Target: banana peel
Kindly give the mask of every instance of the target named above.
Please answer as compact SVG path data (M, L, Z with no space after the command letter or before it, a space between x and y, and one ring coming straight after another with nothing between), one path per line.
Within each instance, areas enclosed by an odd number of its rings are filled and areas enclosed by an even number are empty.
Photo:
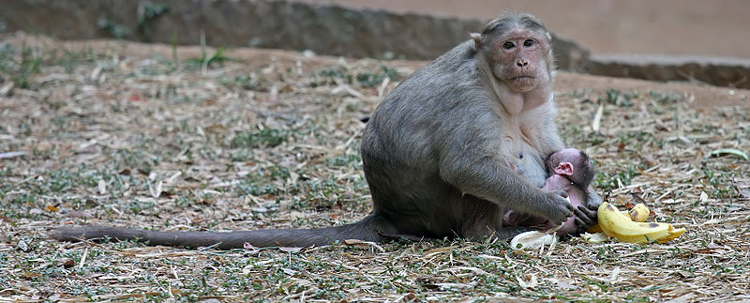
M595 233L584 232L581 236L586 242L594 244L602 243L607 241L610 239L607 235L602 232L593 232Z
M637 205L634 209L638 208L638 210L631 212L621 212L614 206L605 202L598 209L598 224L602 231L608 236L616 238L622 242L633 243L650 243L654 242L663 243L674 239L681 235L686 231L684 228L676 229L670 224L666 223L646 222L641 222L633 220L645 220L650 212L644 204L641 208Z
M547 245L551 245L555 240L555 236L552 234L548 234L543 232L537 231L529 231L520 234L516 236L512 239L510 243L510 247L514 250L535 249L539 249L543 246Z

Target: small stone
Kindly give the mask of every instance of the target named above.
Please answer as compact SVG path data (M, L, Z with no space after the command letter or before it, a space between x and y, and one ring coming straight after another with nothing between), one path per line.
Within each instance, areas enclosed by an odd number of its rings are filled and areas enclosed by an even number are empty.
M73 259L69 258L63 258L65 259L61 259L60 262L64 268L71 268L75 266L75 262Z
M23 240L19 240L16 246L16 248L24 252L29 252L30 250L30 249L27 243Z

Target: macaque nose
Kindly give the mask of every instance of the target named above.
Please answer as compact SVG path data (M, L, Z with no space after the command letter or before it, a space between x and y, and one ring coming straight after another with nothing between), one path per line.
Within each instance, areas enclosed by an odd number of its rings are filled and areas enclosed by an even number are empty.
M529 63L528 60L520 59L522 60L517 60L517 66L520 67L524 67L528 66Z

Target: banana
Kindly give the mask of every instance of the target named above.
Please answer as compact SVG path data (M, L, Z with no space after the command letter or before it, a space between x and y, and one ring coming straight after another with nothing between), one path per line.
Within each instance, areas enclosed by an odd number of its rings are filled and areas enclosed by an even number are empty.
M601 227L598 223L596 223L588 228L587 231L589 233L602 233L603 231Z
M635 222L643 222L647 219L650 214L650 210L643 203L639 203L627 212L627 215Z
M645 222L634 222L629 216L622 213L614 206L605 202L598 208L598 219L599 225L606 235L617 238L622 242L633 243L646 243L657 242L662 243L674 239L685 232L684 228L678 229L674 229L672 225L667 223ZM644 217L639 214L639 219ZM645 204L644 206L640 208L645 208Z
M630 216L631 220L635 222L643 222L647 219L650 214L650 210L642 203L635 205L631 210L627 211L621 211L623 215ZM589 227L587 231L590 233L604 232L598 223Z

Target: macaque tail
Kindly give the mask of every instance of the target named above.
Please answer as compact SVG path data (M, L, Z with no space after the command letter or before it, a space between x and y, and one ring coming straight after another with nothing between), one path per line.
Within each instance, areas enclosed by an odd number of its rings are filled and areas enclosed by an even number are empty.
M50 236L55 239L62 241L79 241L83 239L102 240L108 238L112 240L133 240L146 242L150 245L159 245L194 248L212 246L222 249L243 248L246 242L254 247L301 247L330 245L336 241L351 239L379 242L381 238L379 232L393 232L392 225L380 216L372 214L358 222L346 225L316 229L280 229L222 232L183 232L157 231L104 226L65 227L55 230Z

